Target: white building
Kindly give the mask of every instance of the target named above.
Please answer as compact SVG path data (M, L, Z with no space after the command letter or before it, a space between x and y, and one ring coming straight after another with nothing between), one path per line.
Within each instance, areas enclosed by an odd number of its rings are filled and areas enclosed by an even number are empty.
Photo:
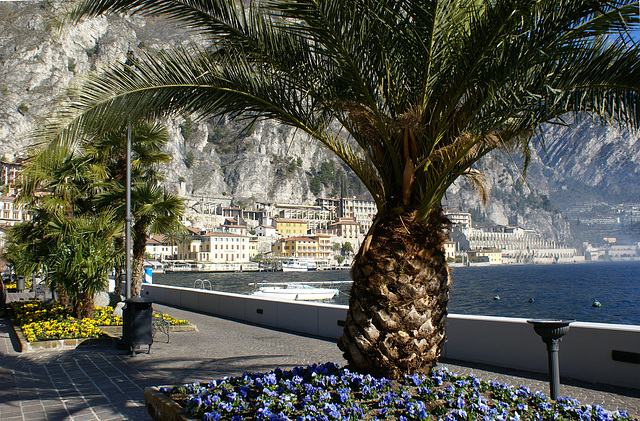
M472 223L471 214L467 212L464 212L456 210L443 210L444 217L447 217L453 226L458 226L461 228L472 228Z
M151 235L147 240L145 248L145 252L149 258L160 261L175 259L177 258L178 248L177 244L170 244L169 240L165 236L159 235Z
M360 224L360 232L364 234L368 232L372 225L374 217L377 213L377 207L375 202L370 201L358 200L354 198L342 198L341 203L341 218L351 218Z
M6 196L2 195L4 196L0 196L0 225L5 225L12 226L18 223L25 221L32 219L30 215L27 211L24 211L22 207L16 204L15 203L15 196Z
M444 246L445 257L447 260L454 259L455 259L456 255L456 243L449 241L445 241Z
M276 236L277 232L275 227L271 226L261 225L257 227L256 227L255 231L257 236L260 237L269 237Z

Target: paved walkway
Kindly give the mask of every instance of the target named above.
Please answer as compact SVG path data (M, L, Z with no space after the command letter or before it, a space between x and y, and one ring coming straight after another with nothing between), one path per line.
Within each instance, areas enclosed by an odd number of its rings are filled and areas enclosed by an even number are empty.
M124 351L113 348L78 348L74 350L19 353L7 319L0 319L0 421L24 420L148 420L145 410L143 389L148 386L173 385L237 375L247 371L256 372L332 361L344 364L341 354L334 342L269 329L155 304L155 308L198 325L199 332L173 332L167 344L162 333L158 333L151 354L141 353L132 358ZM562 384L561 394L573 397L584 403L600 404L609 410L626 410L633 414L640 414L640 391L619 389L599 390L591 386ZM515 385L523 384L535 390L549 391L544 376L510 371L500 371L494 368L465 366L454 362L446 362L446 366L455 373L473 373L482 378Z

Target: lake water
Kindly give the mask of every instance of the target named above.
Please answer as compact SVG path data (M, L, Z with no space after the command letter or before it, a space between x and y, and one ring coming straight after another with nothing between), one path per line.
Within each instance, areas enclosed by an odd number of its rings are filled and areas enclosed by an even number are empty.
M530 318L572 318L578 321L629 324L640 325L640 261L630 262L611 262L558 265L523 265L476 267L452 267L452 290L449 305L449 313ZM349 271L322 271L302 273L262 272L230 273L174 273L153 275L153 283L189 287L193 287L195 279L209 279L214 290L244 294L249 294L256 288L248 284L263 281L280 282L303 281L349 281ZM340 285L340 295L329 302L337 304L348 304L350 283ZM594 300L601 302L601 307L592 307ZM493 299L497 294L501 300Z

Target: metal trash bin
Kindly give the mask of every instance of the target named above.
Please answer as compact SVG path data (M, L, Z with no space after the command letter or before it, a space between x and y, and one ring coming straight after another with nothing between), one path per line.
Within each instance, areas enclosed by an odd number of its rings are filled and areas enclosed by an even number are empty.
M152 322L153 312L151 300L140 297L134 297L124 301L125 304L122 310L123 323L122 344L128 348L133 357L135 354L135 350L141 345L149 345L148 353L150 353L151 346L153 342L152 333Z
M16 288L17 292L24 292L25 288L25 279L23 276L19 276L16 281Z

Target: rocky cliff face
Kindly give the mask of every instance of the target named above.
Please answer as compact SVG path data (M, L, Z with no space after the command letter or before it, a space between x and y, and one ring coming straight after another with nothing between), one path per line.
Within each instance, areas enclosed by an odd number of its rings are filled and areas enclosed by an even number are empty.
M159 20L135 18L100 18L58 31L55 24L61 7L59 3L0 2L0 154L8 158L24 154L30 142L28 134L53 106L55 99L82 74L117 60L123 60L129 50L136 54L145 49L155 50L201 42L197 35L185 33ZM328 152L297 132L270 122L247 124L218 121L193 122L184 115L165 120L172 139L167 151L175 158L165 169L168 186L176 192L181 181L187 194L224 198L247 204L256 201L310 203L317 197L344 194L366 196L344 167ZM544 133L545 149L537 147L524 184L520 176L521 159L497 153L480 164L492 189L492 200L486 208L482 206L478 197L463 180L447 193L446 207L471 210L476 220L500 224L515 223L537 229L550 238L564 240L570 235L567 221L558 210L570 203L593 198L615 201L638 201L640 161L638 136L614 129L605 129L588 120L576 122L575 128L546 127ZM340 182L321 184L317 179L322 163L332 163Z

